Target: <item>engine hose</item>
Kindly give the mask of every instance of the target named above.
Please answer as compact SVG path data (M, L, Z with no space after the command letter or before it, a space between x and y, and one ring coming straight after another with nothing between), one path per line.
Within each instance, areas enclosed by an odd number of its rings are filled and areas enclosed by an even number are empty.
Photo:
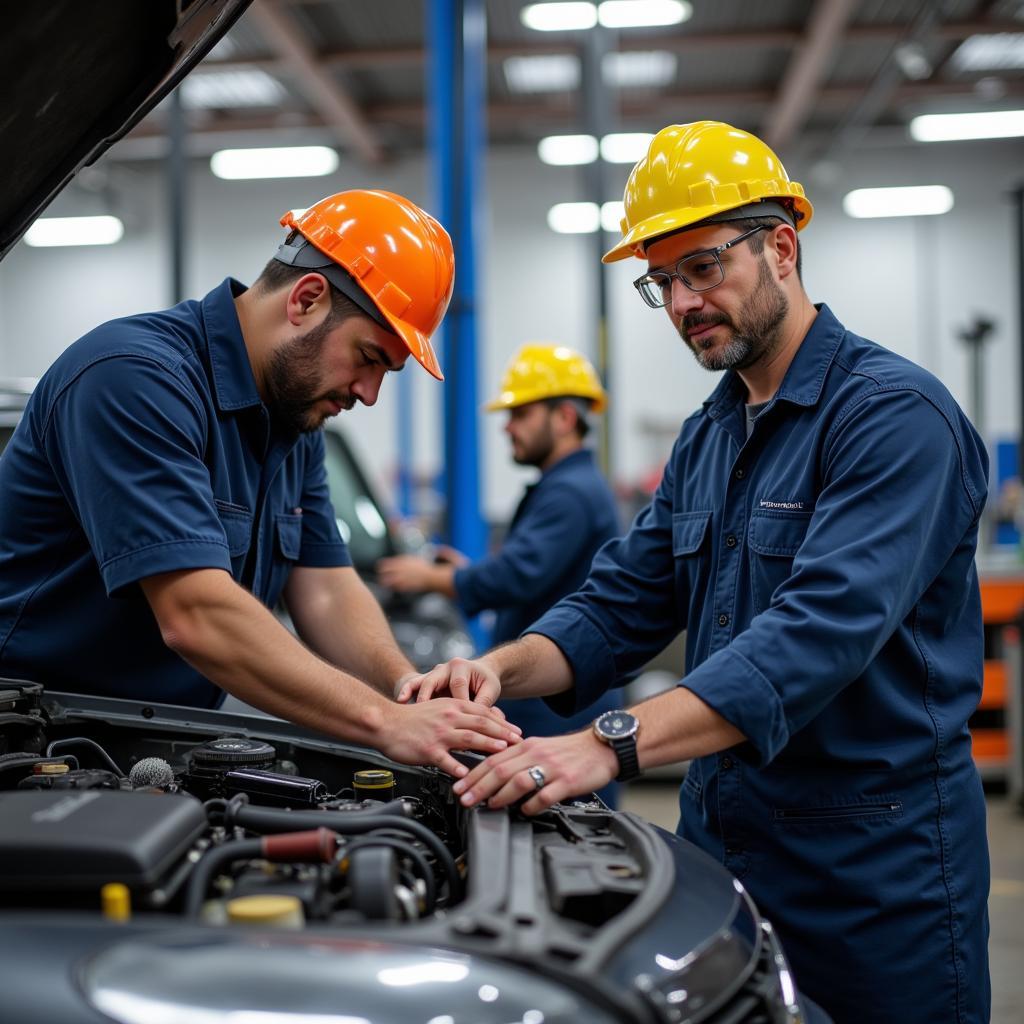
M209 849L195 867L188 881L185 895L184 916L194 918L198 916L211 881L223 866L236 860L260 858L262 851L262 839L234 840Z
M432 870L423 854L410 843L398 837L371 834L351 840L341 851L343 857L358 849L371 846L385 846L395 849L410 859L417 867L426 887L424 898L425 913L432 913L436 906L436 884Z
M358 835L382 828L405 832L420 840L435 856L442 868L449 887L450 898L454 900L459 892L459 878L454 859L440 839L423 824L415 820L395 816L387 817L375 814L335 812L315 810L305 811L258 807L230 803L225 811L225 824L241 826L254 832L279 832L325 827L342 835Z

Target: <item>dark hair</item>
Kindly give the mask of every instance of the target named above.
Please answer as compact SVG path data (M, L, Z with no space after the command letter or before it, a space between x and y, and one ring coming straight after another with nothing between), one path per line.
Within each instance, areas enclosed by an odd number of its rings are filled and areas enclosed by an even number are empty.
M318 271L283 263L273 257L265 266L253 286L261 294L268 294L292 285L303 276ZM354 302L328 281L331 299L331 312L327 324L334 326L354 316L366 316L365 312ZM288 244L292 242L298 232L293 230L287 238Z
M764 225L770 230L781 224L788 223L792 224L781 217L773 216L754 217L725 222L731 227L737 227L741 233L751 230L760 225ZM756 255L760 255L764 252L765 236L760 231L749 239L750 250ZM802 283L802 248L797 234L796 243L797 248L796 257L796 271L799 279Z
M543 400L549 409L554 410L565 404L571 405L576 414L575 429L580 440L584 439L590 431L591 426L586 416L593 406L593 401L579 396L559 396Z

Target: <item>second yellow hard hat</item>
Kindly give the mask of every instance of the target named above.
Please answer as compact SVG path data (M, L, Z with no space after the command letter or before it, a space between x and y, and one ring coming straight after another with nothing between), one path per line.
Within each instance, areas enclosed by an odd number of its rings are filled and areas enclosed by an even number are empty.
M581 353L562 345L539 343L526 343L515 353L503 374L498 395L484 407L488 411L508 409L549 398L564 397L576 397L592 400L594 412L602 412L607 405L607 397L594 367Z

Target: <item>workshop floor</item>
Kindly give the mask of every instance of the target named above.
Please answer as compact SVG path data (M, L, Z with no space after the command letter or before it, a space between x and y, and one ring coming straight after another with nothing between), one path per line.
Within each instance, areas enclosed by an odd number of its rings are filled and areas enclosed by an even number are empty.
M988 799L988 825L992 875L990 902L991 935L990 944L990 961L993 993L992 1024L1024 1024L1024 815L1003 796L991 795ZM640 782L627 786L621 809L634 812L669 830L674 830L677 819L677 784L665 781Z

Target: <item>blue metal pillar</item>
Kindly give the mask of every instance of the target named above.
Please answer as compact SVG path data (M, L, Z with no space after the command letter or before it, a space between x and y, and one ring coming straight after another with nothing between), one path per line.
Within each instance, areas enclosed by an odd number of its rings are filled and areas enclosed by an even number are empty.
M484 123L486 52L486 20L483 0L431 0L428 4L429 80L431 143L439 219L452 236L455 253L455 287L443 330L442 365L446 378L444 386L444 484L447 502L446 534L450 543L474 560L486 553L486 528L480 512L477 369L477 307L476 303L478 210L482 208L481 170L484 162Z

